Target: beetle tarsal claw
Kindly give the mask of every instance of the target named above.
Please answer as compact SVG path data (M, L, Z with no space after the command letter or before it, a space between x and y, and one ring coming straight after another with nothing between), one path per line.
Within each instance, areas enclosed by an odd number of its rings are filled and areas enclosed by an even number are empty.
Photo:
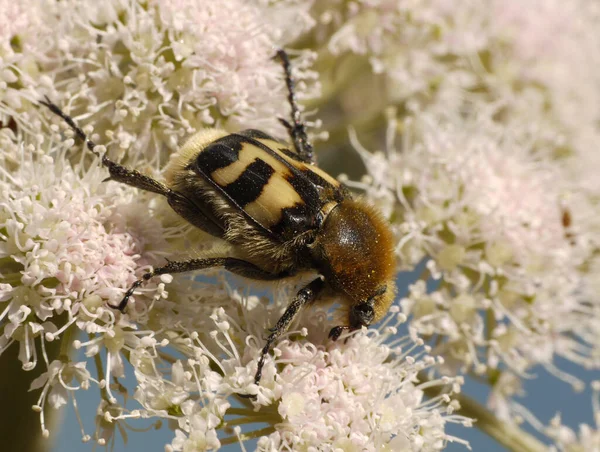
M337 341L341 335L345 330L349 330L349 327L345 326L336 326L330 330L329 337L332 341Z

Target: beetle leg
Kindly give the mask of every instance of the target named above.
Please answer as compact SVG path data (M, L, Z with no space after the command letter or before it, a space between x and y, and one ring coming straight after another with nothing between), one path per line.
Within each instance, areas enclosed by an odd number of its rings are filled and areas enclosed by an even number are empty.
M313 152L313 148L307 136L305 123L302 120L296 98L295 89L295 83L291 71L291 66L288 55L283 49L279 49L276 55L281 61L285 74L285 80L288 90L288 98L291 108L291 123L284 119L279 120L285 126L289 133L296 151L302 158L314 165L315 161Z
M170 206L183 218L193 225L210 234L217 237L223 237L224 232L221 226L217 224L207 215L203 211L201 207L197 205L181 194L172 190L162 183L136 170L129 169L115 162L109 158L104 153L101 157L95 149L97 145L87 137L81 128L77 126L75 122L70 116L65 113L46 96L44 101L40 101L41 104L47 107L55 114L61 117L71 128L75 133L86 145L89 150L101 159L102 163L109 171L110 177L106 179L126 184L143 190L152 192L166 197Z
M170 189L158 181L135 170L131 170L115 162L105 155L100 155L95 149L97 144L90 140L83 131L70 116L65 113L45 95L45 100L39 102L51 110L50 111L63 119L75 133L86 145L89 150L101 159L102 163L109 171L110 175L109 180L113 180L145 190L163 195L168 196Z
M336 326L331 329L329 334L329 338L334 341L336 341L341 335L344 331L351 331L352 329L351 327L347 326Z
M239 259L227 257L192 259L185 261L170 261L165 265L143 275L141 279L135 281L125 294L118 306L111 306L123 312L126 307L130 297L135 293L133 292L145 282L156 276L165 274L189 272L192 271L218 267L222 267L226 270L238 275L252 279L259 280L276 280L291 276L290 272L283 272L275 274L268 272L249 262Z
M286 332L294 318L303 306L308 304L316 299L325 285L323 280L320 276L298 291L297 295L288 306L285 311L276 324L274 328L270 329L271 333L268 337L265 345L262 350L261 355L259 359L255 376L255 384L258 384L262 375L262 371L266 357L270 350L273 344L282 334Z

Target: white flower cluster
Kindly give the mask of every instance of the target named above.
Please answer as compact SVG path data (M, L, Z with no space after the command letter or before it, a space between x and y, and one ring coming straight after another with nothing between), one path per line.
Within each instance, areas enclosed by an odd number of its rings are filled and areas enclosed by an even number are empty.
M340 447L355 450L440 450L449 441L461 441L444 433L445 423L450 422L470 423L465 419L451 414L457 405L450 402L449 394L443 394L424 401L422 388L443 386L454 382L453 391L459 391L460 381L446 378L419 383L418 374L438 364L437 360L422 352L421 342L415 343L407 337L397 337L397 327L407 319L395 309L379 329L360 333L348 339L335 342L329 342L325 311L317 310L305 313L300 323L309 327L293 331L274 348L274 358L266 364L260 386L253 385L253 377L262 343L247 331L260 329L265 318L275 321L289 297L277 298L280 305L268 306L254 297L243 297L229 290L229 303L213 311L210 317L214 323L208 339L202 342L199 334L193 332L183 348L187 356L195 355L199 358L187 362L189 385L198 385L196 390L204 395L208 401L202 409L189 401L171 450L187 450L200 441L211 441L212 447L217 447L215 428L233 427L236 436L220 440L222 445L241 439L260 437L257 450L265 451L306 449L333 450ZM242 432L234 426L252 422L266 422L268 426L259 430ZM209 370L209 358L222 355L217 372ZM257 396L253 402L235 395L247 390ZM197 304L182 303L197 311ZM223 420L225 415L236 415L234 419ZM203 316L188 317L195 322ZM163 401L162 390L155 393ZM233 394L236 404L229 406ZM243 350L235 344L244 344Z
M581 150L585 151L596 133L591 125L600 113L597 85L600 77L595 69L599 62L596 29L600 15L597 1L577 0L566 5L558 0L537 0L524 4L517 0L458 1L438 0L383 0L379 1L361 0L340 4L335 0L321 2L313 9L318 22L313 31L314 39L325 47L330 54L343 58L349 54L365 59L371 67L373 79L367 82L351 83L344 87L348 94L337 94L347 98L342 104L351 109L365 110L363 103L352 101L351 97L410 107L440 104L448 111L458 112L473 100L483 100L492 104L509 100L508 111L526 113L536 111L537 116L528 116L535 126L543 125L543 130L536 131L539 138L566 136ZM354 73L348 75L359 81L367 75ZM336 63L327 66L336 71Z
M276 119L286 101L286 86L282 82L281 67L273 58L275 48L286 44L311 24L307 2L283 2L271 10L259 2L229 1L215 3L180 0L144 1L116 0L107 2L79 1L27 0L23 5L9 7L19 19L14 26L5 29L19 34L6 36L5 45L10 58L5 61L2 74L6 82L0 106L0 116L15 118L25 130L34 113L41 89L56 102L61 103L71 115L92 124L114 156L136 165L136 159L155 165L165 147L174 150L183 137L203 127L218 125L233 130L249 126L280 134L284 131ZM302 52L295 61L296 76L309 82L302 93L314 96L318 87L314 82L315 74L308 69L312 58L310 52ZM263 21L270 15L275 16L271 24ZM289 21L277 23L279 17Z
M45 368L45 372L30 385L41 394L34 409L40 412L42 432L48 436L45 408L71 404L77 412L77 391L97 389L100 395L95 432L81 424L82 439L108 445L133 418L163 421L175 434L167 450L210 450L258 437L258 450L441 450L450 441L461 441L445 433L447 422L470 423L453 412L459 407L450 397L459 391L462 378L434 378L433 368L442 364L420 340L399 336L397 329L407 318L395 306L380 327L332 342L328 338L328 311L309 310L298 324L306 328L286 334L266 361L260 386L253 382L266 328L273 325L291 298L292 288L287 286L272 302L234 291L220 273L214 285L165 275L142 286L124 315L113 308L140 274L172 257L184 258L217 244L181 225L162 199L113 182L102 182L108 173L86 149L78 151L64 124L49 131L38 103L45 93L64 108L110 154L149 173L157 169L166 149L174 149L182 136L210 124L232 129L255 127L281 135L283 131L276 118L290 115L282 69L272 58L275 48L286 44L310 28L309 2L291 0L278 2L226 0L221 2L112 0L104 2L86 1L30 0L23 2L1 2L0 71L0 352L17 346L24 369ZM311 67L311 52L294 52L294 71L301 81L297 86L300 96L313 96L317 87ZM60 341L60 353L53 357L47 350L47 342ZM136 387L125 388L123 378L129 371L135 375ZM425 398L425 391L437 388L441 394ZM250 423L266 423L266 428L250 430ZM75 350L83 350L83 358L75 358Z
M44 344L67 336L71 341L77 338L77 330L96 336L90 356L97 355L101 346L110 348L120 341L121 329L130 330L134 326L123 316L118 316L107 305L117 305L124 290L136 280L136 274L156 264L166 244L161 223L148 217L150 207L149 198L135 195L134 190L114 184L101 184L107 173L97 163L85 169L73 167L66 161L64 149L34 157L33 148L20 146L22 159L18 167L9 172L1 168L0 189L3 200L0 204L0 272L2 279L0 286L0 299L3 303L1 317L3 325L0 341L2 351L16 342L20 348L19 357L25 370L29 370L40 364L36 344L40 343L44 361L49 369L45 378L50 382L57 377L66 386L74 378L83 378L86 363L68 363L71 342L65 341L64 362L61 366L57 361L49 363ZM113 354L109 368L115 376L123 376L122 356ZM156 291L156 284L150 283L157 297L161 296L162 290ZM47 394L45 390L41 396L41 403ZM80 381L84 388L87 381Z
M597 365L596 339L600 333L596 322L598 306L589 304L590 300L579 293L588 276L580 269L593 252L589 245L593 231L579 230L575 236L564 223L567 213L563 197L572 186L559 167L537 156L529 143L525 143L485 117L473 120L436 122L436 115L423 113L414 121L406 120L403 125L405 139L402 151L391 150L387 156L361 153L373 178L383 182L381 186L372 185L367 193L395 215L399 239L397 250L400 259L406 266L415 266L426 258L427 264L423 279L411 287L410 296L403 301L404 308L415 316L411 326L424 335L438 334L446 338L438 346L438 351L453 358L459 365L483 373L503 363L513 371L522 374L537 363L551 367L555 355L590 365ZM426 289L426 281L431 278L438 282L434 291Z
M410 295L401 301L405 313L412 314L411 329L433 340L434 352L446 357L445 368L484 376L493 388L492 402L498 414L510 419L509 400L520 390L519 379L527 376L538 364L580 390L582 382L554 366L558 356L592 369L600 366L600 300L598 288L599 217L598 146L600 139L600 86L597 66L600 56L596 30L600 22L598 3L582 0L567 5L553 0L540 0L526 6L519 2L426 2L418 6L411 2L352 2L344 14L321 13L321 36L333 54L348 52L367 55L375 77L382 76L393 82L379 85L392 92L382 95L388 108L387 149L381 154L366 151L355 134L351 137L364 162L370 177L352 186L365 190L366 196L379 205L396 226L398 262L409 270L425 263L420 280L410 287ZM334 34L326 34L324 23L336 23Z
M0 293L4 325L0 339L3 350L17 342L25 370L44 365L48 370L32 382L31 390L42 389L37 406L45 433L44 405L59 408L71 400L76 409L76 392L96 384L102 395L99 411L101 419L94 437L101 445L109 442L118 423L131 418L166 419L176 432L169 450L206 450L252 437L260 437L258 450L284 450L329 444L333 449L342 445L362 450L398 449L439 450L451 438L443 432L447 421L467 422L451 413L456 407L447 394L424 401L421 386L443 386L452 383L451 378L420 383L416 375L440 362L417 350L410 339L395 337L398 325L407 319L395 308L379 331L375 330L333 343L327 339L326 311L310 312L302 323L310 325L311 339L282 340L275 349L275 359L267 362L260 387L253 383L266 317L273 323L291 295L279 296L277 305L267 306L255 297L241 297L225 284L214 285L180 281L169 285L168 300L155 303L141 296L126 316L107 307L118 303L124 290L169 247L163 237L172 235L152 214L153 204L131 189L114 183L101 184L106 172L96 163L86 169L70 167L63 150L23 160L15 173L2 172L1 189L6 199L0 206L0 260L3 280ZM108 383L125 375L125 361L133 367L137 383L133 396L141 406L130 411L119 401L129 390ZM238 433L227 440L219 439L217 430L249 422L270 422L268 431ZM46 355L46 342L61 340L61 356L53 360ZM158 288L150 283L143 290L156 298L168 296L161 283ZM83 349L89 361L73 361L72 349ZM245 393L258 395L254 403L237 395ZM106 364L98 366L99 357L106 352ZM97 377L87 368L93 360ZM41 345L42 359L36 355L37 343ZM84 441L93 438L83 430ZM224 417L236 416L237 423ZM89 339L80 340L82 331Z

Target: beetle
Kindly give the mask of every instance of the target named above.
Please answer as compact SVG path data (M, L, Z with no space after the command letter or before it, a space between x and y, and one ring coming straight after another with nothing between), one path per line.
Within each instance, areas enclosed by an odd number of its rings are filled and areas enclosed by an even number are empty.
M132 169L128 169L96 151L95 145L68 115L46 97L41 103L65 121L91 152L97 155L110 174L108 179L162 195L175 212L194 226L233 245L236 251L236 257L228 256L172 261L145 274L128 289L117 309L124 311L130 298L138 287L155 276L218 267L250 279L268 281L291 277L300 272L313 271L317 277L300 289L270 332L259 358L254 381L259 384L266 357L276 340L286 331L300 309L329 295L337 295L347 311L346 323L331 328L329 337L336 341L344 331L360 329L378 321L388 310L395 297L395 264L392 233L389 226L376 209L361 199L355 199L347 188L316 165L314 153L297 103L289 58L285 51L279 49L276 55L282 63L291 111L291 121L279 119L290 135L292 147L258 130L251 129L233 133L218 129L205 129L192 136L171 159L165 170L165 183L161 182Z

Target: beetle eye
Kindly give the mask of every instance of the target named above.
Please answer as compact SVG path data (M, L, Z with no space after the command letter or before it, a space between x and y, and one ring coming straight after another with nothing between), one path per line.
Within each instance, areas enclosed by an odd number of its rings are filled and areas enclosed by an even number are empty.
M368 303L360 303L352 308L350 312L350 322L353 327L359 328L363 326L369 326L374 318L374 313L372 305Z

